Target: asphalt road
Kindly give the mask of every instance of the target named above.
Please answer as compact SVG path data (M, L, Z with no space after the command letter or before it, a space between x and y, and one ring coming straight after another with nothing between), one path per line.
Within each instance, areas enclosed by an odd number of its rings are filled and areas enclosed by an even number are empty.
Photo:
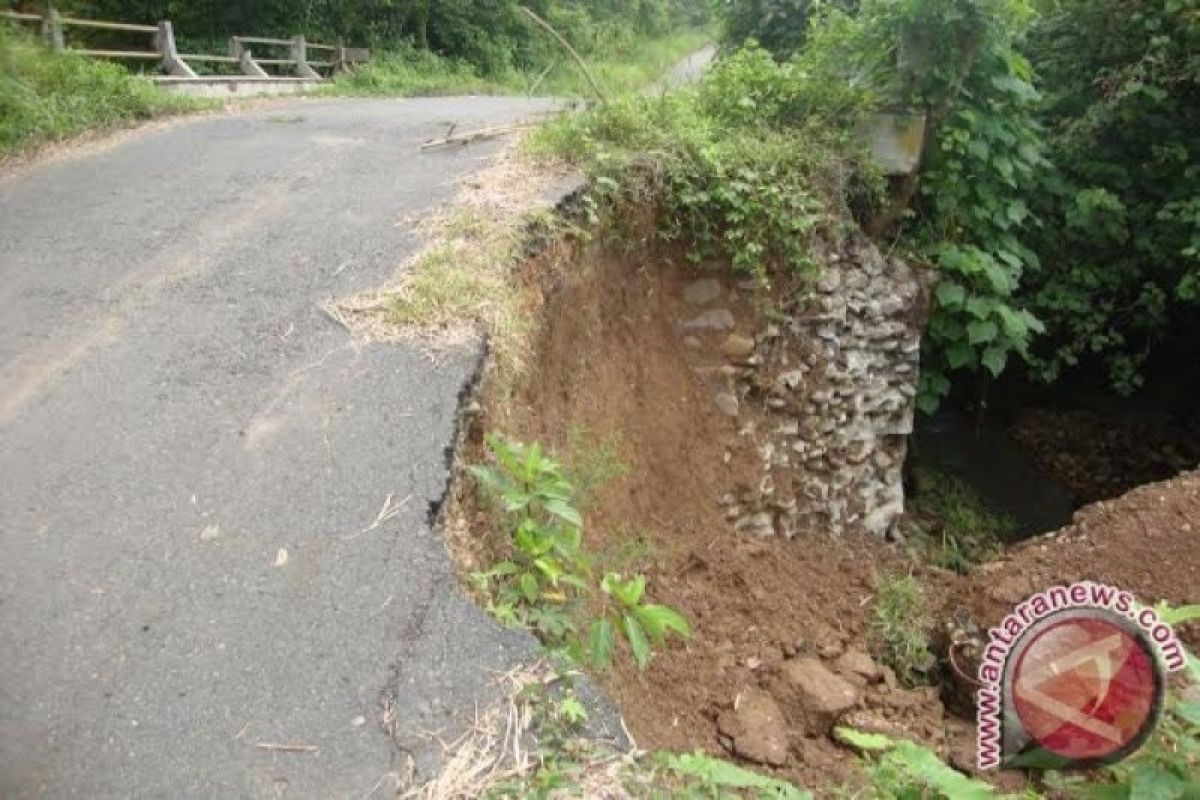
M452 196L455 179L481 167L498 142L421 153L416 146L456 122L461 130L524 118L551 105L546 101L494 98L275 102L241 114L195 118L140 132L0 178L0 664L0 797L387 797L412 754L420 775L432 770L440 748L422 732L452 733L490 694L494 672L534 653L532 639L500 629L457 590L451 563L427 516L444 491L457 395L476 367L480 353L468 351L433 362L412 346L358 343L317 309L318 302L381 283L417 244L406 219ZM400 513L371 528L389 497ZM262 744L306 745L315 753L263 749Z

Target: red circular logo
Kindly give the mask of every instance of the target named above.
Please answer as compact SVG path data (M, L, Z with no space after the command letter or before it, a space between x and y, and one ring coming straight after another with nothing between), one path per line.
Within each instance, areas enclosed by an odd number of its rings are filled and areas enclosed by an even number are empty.
M1151 646L1135 627L1109 612L1090 610L1047 619L1044 625L1031 630L1020 647L1011 672L1011 694L1013 706L1027 735L1040 746L1061 757L1082 763L1120 759L1141 744L1156 723L1162 696L1162 680Z

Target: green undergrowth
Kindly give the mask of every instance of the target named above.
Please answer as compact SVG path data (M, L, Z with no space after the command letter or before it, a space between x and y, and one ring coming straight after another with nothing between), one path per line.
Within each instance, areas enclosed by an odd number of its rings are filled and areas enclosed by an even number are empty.
M63 140L87 131L103 131L162 116L208 108L211 104L162 92L147 81L133 76L120 66L71 54L54 54L35 37L0 21L0 158L17 155L40 145Z
M1003 544L1011 540L1017 530L1016 520L1009 516L992 511L968 484L955 476L930 467L917 467L915 477L915 489L908 501L910 519L914 526L907 541L919 557L937 566L964 574L973 566L992 558Z
M484 71L467 61L444 56L403 43L373 56L370 63L338 76L319 90L320 94L348 96L398 96L488 94L516 94L540 96L593 96L590 86L573 61L564 53L538 69L520 70L508 67L498 71ZM702 29L690 29L659 37L639 39L611 53L584 59L603 92L615 94L637 91L658 80L675 64L711 40L711 33Z
M805 62L778 64L765 51L751 48L717 63L698 85L666 93L625 96L583 113L561 117L539 130L528 145L535 154L552 154L578 164L592 176L594 187L589 200L595 221L620 226L624 201L654 206L658 233L663 239L682 241L692 259L724 258L739 272L766 280L778 275L806 274L816 269L809 252L815 234L847 224L849 202L876 195L881 185L857 137L851 134L870 104L860 88L835 79L835 57L824 51Z
M691 636L688 621L672 607L647 602L645 574L595 573L593 555L584 544L584 523L577 491L563 466L544 452L538 444L522 445L493 434L487 437L490 460L469 468L484 501L494 509L497 529L504 535L504 556L488 568L470 575L474 587L486 597L488 610L504 623L525 627L538 636L549 649L600 671L608 670L620 652L627 652L640 671L648 668L654 651L665 646L669 638Z

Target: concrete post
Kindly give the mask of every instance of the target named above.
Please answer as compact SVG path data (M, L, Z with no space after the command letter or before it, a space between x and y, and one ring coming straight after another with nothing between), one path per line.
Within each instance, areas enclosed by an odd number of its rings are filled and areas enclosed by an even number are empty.
M61 52L66 51L63 30L58 12L53 7L48 7L41 23L41 34L46 43L54 52Z
M162 68L165 73L173 76L193 78L197 77L196 73L183 61L179 58L173 34L173 27L170 21L163 20L158 23L158 29L154 37L155 45L162 57Z
M290 56L295 63L295 73L298 77L311 79L320 80L321 76L307 63L306 48L306 41L304 35L297 35L291 38L290 52Z
M229 51L229 55L234 58L238 59L239 66L243 74L258 77L269 77L267 72L254 61L251 51L244 46L237 36L230 38Z

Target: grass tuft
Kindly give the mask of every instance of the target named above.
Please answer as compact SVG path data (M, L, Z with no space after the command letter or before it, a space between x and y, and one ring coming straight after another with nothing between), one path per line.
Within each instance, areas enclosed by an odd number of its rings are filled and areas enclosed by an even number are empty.
M915 578L909 575L891 575L880 580L868 634L872 649L877 657L894 671L899 679L908 686L923 682L934 660L928 646L928 637L932 626L922 588Z

